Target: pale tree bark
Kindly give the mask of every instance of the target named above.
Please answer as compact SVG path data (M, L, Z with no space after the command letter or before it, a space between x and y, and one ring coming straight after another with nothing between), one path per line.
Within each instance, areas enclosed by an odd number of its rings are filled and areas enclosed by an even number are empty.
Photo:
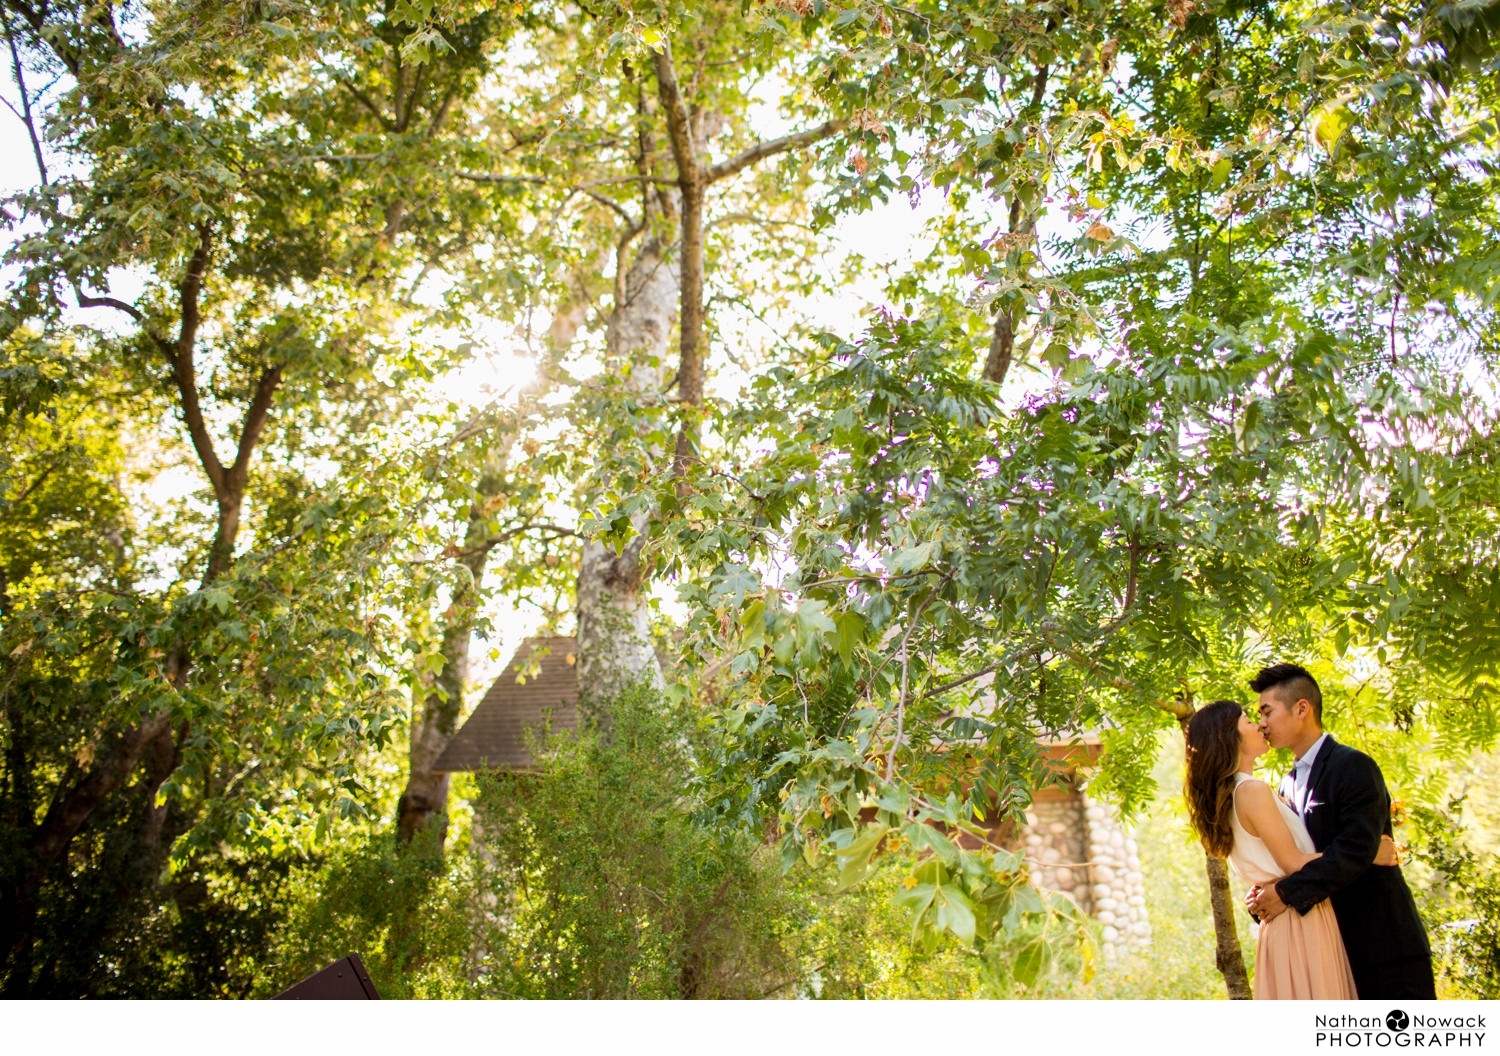
M628 269L617 266L616 301L606 330L609 368L627 376L643 404L663 400L672 383L682 418L672 453L672 473L683 490L688 466L695 457L705 380L705 284L704 239L707 188L774 155L801 148L838 133L847 124L842 119L760 144L715 165L704 160L716 115L694 105L679 85L669 48L652 54L656 102L665 121L675 172L665 194L649 164L656 152L649 130L654 116L644 95L637 98L642 130L638 163L641 167L642 219L627 232L621 248L642 231L648 232ZM585 700L603 703L634 683L661 685L661 668L650 639L643 550L651 523L649 512L632 516L633 538L618 552L602 542L588 541L583 548L577 594L579 686ZM653 228L653 216L677 228L677 244L667 243ZM672 358L669 346L674 318L680 322L677 354ZM666 366L675 358L675 372Z
M644 596L645 570L640 556L649 532L649 515L643 512L632 516L633 537L618 553L604 542L589 539L583 546L577 592L577 675L581 694L589 701L605 702L636 682L659 687L662 681L661 669L649 635L649 610ZM606 332L607 364L611 371L627 374L641 401L661 400L669 381L666 368L671 332L679 301L679 272L672 248L653 234L642 243L628 270L622 288L623 297L612 309Z
M1250 1000L1253 996L1237 933L1226 864L1224 860L1205 854L1206 870L1215 934L1216 966L1225 981L1227 996L1232 1000ZM1188 723L1195 711L1190 694L1186 692L1170 701L1161 703L1161 707L1177 719L1185 738Z

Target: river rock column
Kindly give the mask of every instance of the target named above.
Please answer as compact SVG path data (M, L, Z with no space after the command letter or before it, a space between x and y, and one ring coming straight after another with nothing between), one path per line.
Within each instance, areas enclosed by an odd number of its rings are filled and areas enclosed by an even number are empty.
M1025 856L1033 883L1039 890L1068 894L1084 913L1093 913L1094 902L1089 871L1088 825L1079 795L1075 790L1064 798L1036 798L1027 814L1019 848Z
M1084 819L1087 830L1087 846L1094 916L1102 923L1103 953L1106 960L1113 960L1150 945L1151 929L1148 917L1138 846L1107 805L1091 800L1085 792L1082 797Z

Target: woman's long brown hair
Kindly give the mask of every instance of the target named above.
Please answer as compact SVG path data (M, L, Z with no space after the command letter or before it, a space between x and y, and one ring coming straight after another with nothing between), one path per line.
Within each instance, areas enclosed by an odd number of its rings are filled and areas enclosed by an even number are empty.
M1233 848L1234 838L1232 823L1233 796L1240 755L1239 719L1243 713L1242 705L1232 701L1220 700L1208 704L1191 717L1186 730L1187 764L1184 788L1190 820L1208 853L1216 858L1226 858Z

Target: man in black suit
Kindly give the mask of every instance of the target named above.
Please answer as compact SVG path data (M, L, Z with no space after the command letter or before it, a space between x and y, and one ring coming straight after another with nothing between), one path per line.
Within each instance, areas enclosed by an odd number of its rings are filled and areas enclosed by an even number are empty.
M1247 907L1262 920L1270 920L1288 907L1304 914L1324 898L1331 900L1361 999L1436 999L1430 947L1411 894L1398 867L1373 865L1383 835L1391 834L1390 798L1378 766L1365 754L1334 741L1321 728L1321 691L1312 676L1299 665L1282 664L1262 669L1249 686L1258 693L1261 726L1271 746L1291 748L1297 763L1281 784L1281 794L1302 817L1320 856L1293 874L1247 894Z

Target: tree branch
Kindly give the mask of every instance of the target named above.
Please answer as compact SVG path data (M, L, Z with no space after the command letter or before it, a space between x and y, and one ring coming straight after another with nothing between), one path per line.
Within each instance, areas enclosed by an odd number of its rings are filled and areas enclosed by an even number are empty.
M1016 331L1016 320L1014 310L1001 304L998 311L982 375L985 380L999 385L1004 382L1012 362ZM1022 215L1020 197L1013 193L1009 213L1009 235L1014 236L1032 236L1035 230L1035 214ZM1041 107L1050 70L1048 65L1044 64L1039 67L1034 83L1028 111ZM1056 29L1056 18L1048 21L1048 33Z
M494 183L498 184L515 183L546 184L546 180L539 177L517 176L503 174L481 173L466 171L459 171L454 174L460 178L481 183Z
M904 735L904 720L908 696L910 663L909 651L911 638L919 624L922 615L926 608L937 595L939 588L933 587L918 605L903 637L900 649L902 661L902 676L901 693L897 703L896 716L896 730L886 760L884 778L888 783L894 775L895 758Z
M47 480L56 468L56 462L49 465L17 494L15 498L4 502L4 509L0 511L0 522L4 521L14 509Z
M406 99L406 105L400 117L397 132L405 133L409 128L424 87L423 81L429 65L425 63L418 66L417 71L413 78L412 88Z
M577 531L562 526L551 524L525 524L491 537L473 546L447 552L442 556L461 560L487 554L502 543L531 531L548 533L548 538L582 538Z
M228 471L225 488L232 494L238 495L243 492L252 453L266 422L275 392L281 381L285 364L277 364L263 370L257 381L256 390L248 407L242 427L235 461Z
M344 87L369 113L373 115L384 129L389 132L396 131L395 122L389 119L379 107L366 93L351 82L335 74L334 80Z
M65 852L68 845L99 804L123 785L147 744L168 728L170 712L162 711L126 732L108 753L94 764L85 777L65 795L53 801L31 841L39 859L49 863Z
M0 16L13 64L13 72L21 99L22 113L17 115L21 118L27 129L42 186L47 186L50 182L39 137L35 125L19 53L10 24L8 11L4 7L0 7Z
M181 319L178 341L173 345L167 343L166 348L173 370L173 376L181 398L183 413L196 453L218 497L223 498L225 494L225 476L223 467L216 453L202 413L194 370L193 355L197 329L200 321L199 298L212 244L212 229L206 224L199 227L199 243L190 260L188 270L180 287Z
M988 665L969 674L928 690L924 693L922 699L926 699L959 687L994 672L1002 665L999 661Z
M634 217L619 203L608 197L586 189L579 188L586 196L612 210L625 221L629 229L635 230L639 224Z
M134 321L143 326L145 322L145 315L138 309L128 303L109 296L94 296L83 293L82 289L75 282L74 291L80 308L105 307L116 309L129 315Z
M712 184L737 173L768 157L811 144L835 135L847 127L848 122L842 119L828 121L816 128L794 133L774 140L764 141L735 156L707 169L704 183Z
M431 140L436 134L444 122L450 110L452 104L457 94L456 90L450 87L445 93L438 105L433 111L433 115L424 134L424 139Z
M664 44L663 49L651 52L658 88L658 96L667 118L669 137L678 170L677 184L683 189L702 186L701 175L692 139L690 117L676 77L668 46Z

